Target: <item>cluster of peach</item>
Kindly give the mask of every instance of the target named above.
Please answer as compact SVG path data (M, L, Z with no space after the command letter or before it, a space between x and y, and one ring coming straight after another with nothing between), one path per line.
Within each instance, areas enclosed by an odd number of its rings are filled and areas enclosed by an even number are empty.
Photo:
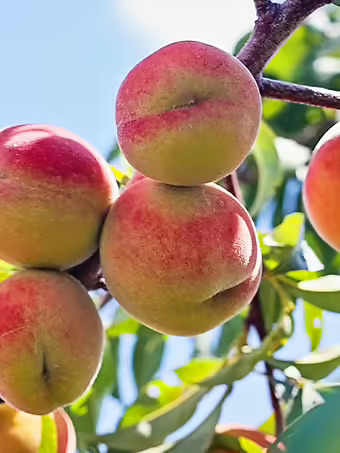
M132 181L110 210L101 236L101 263L108 287L119 302L127 311L149 327L167 334L189 336L204 332L224 322L236 314L250 302L258 287L261 275L261 254L254 225L248 212L232 194L212 182L219 180L234 171L249 153L257 134L261 117L261 99L256 81L245 66L234 57L217 48L194 41L172 43L159 50L139 63L127 76L120 88L117 99L116 116L119 144L127 160L138 172L137 181Z
M15 266L14 275L0 283L0 395L8 404L0 405L0 443L2 453L41 451L34 446L40 444L42 418L36 415L48 414L80 397L92 383L100 367L104 342L103 326L93 301L82 284L65 271L89 258L98 247L99 233L106 214L118 194L118 188L110 168L102 157L80 138L60 128L46 125L26 125L7 128L0 132L0 258ZM75 436L70 440L69 433L73 432L71 422L62 410L53 414L58 434L58 453L75 453Z

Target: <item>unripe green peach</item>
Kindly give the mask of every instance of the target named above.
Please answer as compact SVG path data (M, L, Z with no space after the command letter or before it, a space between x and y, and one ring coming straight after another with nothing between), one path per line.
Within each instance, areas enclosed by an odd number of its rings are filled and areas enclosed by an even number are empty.
M195 185L218 180L238 167L248 154L255 139L259 128L261 113L261 98L255 79L244 65L231 55L213 46L193 41L184 41L171 44L157 51L142 61L129 73L119 89L116 107L116 116L119 144L124 154L131 165L144 175L161 182L176 185Z
M36 124L11 127L0 131L0 258L13 264L26 267L53 268L64 269L78 264L86 259L96 250L100 227L109 208L118 194L117 185L108 166L102 157L85 141L65 130L54 126Z
M340 216L339 205L340 183L340 122L328 131L317 145L309 166L303 189L303 196L304 204L308 217L318 234L330 245L339 252L340 250Z
M107 285L115 298L129 313L151 328L167 334L188 336L198 334L217 326L236 314L250 302L258 287L261 273L261 255L254 225L245 208L228 192L213 184L191 187L176 187L167 185L145 178L126 189L110 210L104 225L100 246L101 262Z
M70 275L52 271L22 270L0 284L0 361L1 365L0 382L0 395L4 400L18 409L30 413L40 415L49 413L57 408L71 403L82 395L93 382L101 363L104 337L102 324L96 308L84 287Z

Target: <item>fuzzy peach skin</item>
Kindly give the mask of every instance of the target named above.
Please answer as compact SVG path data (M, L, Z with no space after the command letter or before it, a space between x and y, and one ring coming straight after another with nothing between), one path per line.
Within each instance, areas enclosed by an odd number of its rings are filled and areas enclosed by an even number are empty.
M218 180L235 170L242 162L249 152L258 132L261 115L261 99L258 87L252 75L244 65L231 55L215 47L195 41L184 41L171 44L157 51L142 61L127 75L118 92L116 107L116 116L119 144L124 154L131 165L144 175L161 182L176 185L195 185Z
M6 404L0 404L0 449L1 453L38 453L39 451L42 437L42 422L41 417L21 412Z
M58 449L57 453L76 453L76 434L74 426L71 419L66 412L62 409L57 409L53 414L57 429L57 441Z
M110 210L104 225L100 246L101 262L107 285L115 298L130 314L149 327L167 334L189 336L202 333L222 323L237 313L250 302L259 285L261 270L261 256L254 225L248 213L230 193L213 184L191 187L178 187L166 185L145 178L127 188Z
M42 417L22 412L6 404L0 404L0 443L1 453L39 453L42 440ZM59 409L50 416L54 418L57 434L57 453L76 453L76 435L74 427L70 418L64 410Z
M340 183L340 123L338 123L327 132L317 145L309 166L303 189L303 199L305 208L310 221L320 236L331 246L338 251L340 251L340 214L339 205Z
M90 256L98 246L98 238L101 225L109 208L118 194L118 187L106 162L93 148L80 138L61 128L48 125L33 124L11 127L0 131L0 258L10 263L24 267L57 268L64 269L80 263Z
M83 286L71 276L53 271L22 270L0 284L0 360L1 364L0 383L0 395L6 402L20 410L39 415L50 413L57 408L71 403L82 395L92 383L96 376L101 363L104 339L102 324L94 304Z

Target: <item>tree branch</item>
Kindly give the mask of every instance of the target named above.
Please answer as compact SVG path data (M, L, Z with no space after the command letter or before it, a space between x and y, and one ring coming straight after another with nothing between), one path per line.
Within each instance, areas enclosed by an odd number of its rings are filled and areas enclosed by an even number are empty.
M257 16L260 17L265 13L265 11L271 8L272 2L271 0L254 0L255 7L257 12Z
M265 363L266 373L268 381L269 392L275 416L276 432L277 437L283 432L284 428L284 423L283 416L281 408L280 403L276 395L275 388L274 380L273 371L272 367L266 362ZM252 323L256 329L261 340L262 341L266 336L266 332L259 296L257 292L252 302L251 308L251 312L249 317Z
M284 100L290 102L316 106L336 109L340 110L340 93L335 91L328 90L320 88L312 87L279 81L263 78L262 78L258 81L261 94L264 97Z
M255 3L258 13L258 20L256 21L254 30L250 39L241 50L237 57L242 63L246 65L256 79L258 78L269 61L289 37L310 14L322 6L332 3L332 0L286 0L282 5L270 2L263 8L264 1L258 1Z
M84 262L77 266L69 270L69 273L83 284L88 291L94 290L101 289L107 290L107 288L102 274L100 262L99 251L96 251L91 257Z
M239 184L238 177L236 171L234 171L234 172L224 178L224 182L225 188L241 202L241 204L245 204L244 203L242 192Z

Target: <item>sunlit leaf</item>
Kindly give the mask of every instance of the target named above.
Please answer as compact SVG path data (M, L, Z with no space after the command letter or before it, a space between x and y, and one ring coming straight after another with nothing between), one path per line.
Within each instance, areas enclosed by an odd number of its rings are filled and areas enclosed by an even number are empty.
M49 416L43 416L41 420L42 420L42 427L41 442L40 447L38 453L58 453L57 440L57 430L55 422L53 418Z
M308 302L304 302L306 331L308 335L311 342L312 349L313 351L318 348L322 337L323 321L323 310L318 307L314 305L309 304Z
M208 358L206 359L202 358L194 359L187 365L175 371L181 381L187 384L191 384L200 382L214 375L219 371L220 371L224 364L224 360L216 358Z
M181 397L156 411L151 413L136 425L130 427L125 429L120 429L110 435L96 436L96 442L103 443L112 448L122 449L134 452L143 450L154 447L162 443L167 436L181 427L191 417L195 410L198 403L207 390L199 387L194 387L188 389Z
M253 155L257 164L258 170L258 184L255 199L250 209L251 216L256 216L259 212L264 204L274 193L276 188L280 183L282 179L282 171L279 159L275 145L275 134L265 123L261 123L260 130L253 151Z
M296 297L302 298L306 301L324 310L340 313L340 276L336 275L328 275L315 279L302 281L298 282L286 277L280 278L280 282L287 292Z
M336 369L340 364L340 346L334 346L326 350L313 352L300 360L292 361L280 360L272 358L268 358L268 362L275 367L284 370L290 366L293 366L298 369L302 376L308 379L315 380L323 379Z

